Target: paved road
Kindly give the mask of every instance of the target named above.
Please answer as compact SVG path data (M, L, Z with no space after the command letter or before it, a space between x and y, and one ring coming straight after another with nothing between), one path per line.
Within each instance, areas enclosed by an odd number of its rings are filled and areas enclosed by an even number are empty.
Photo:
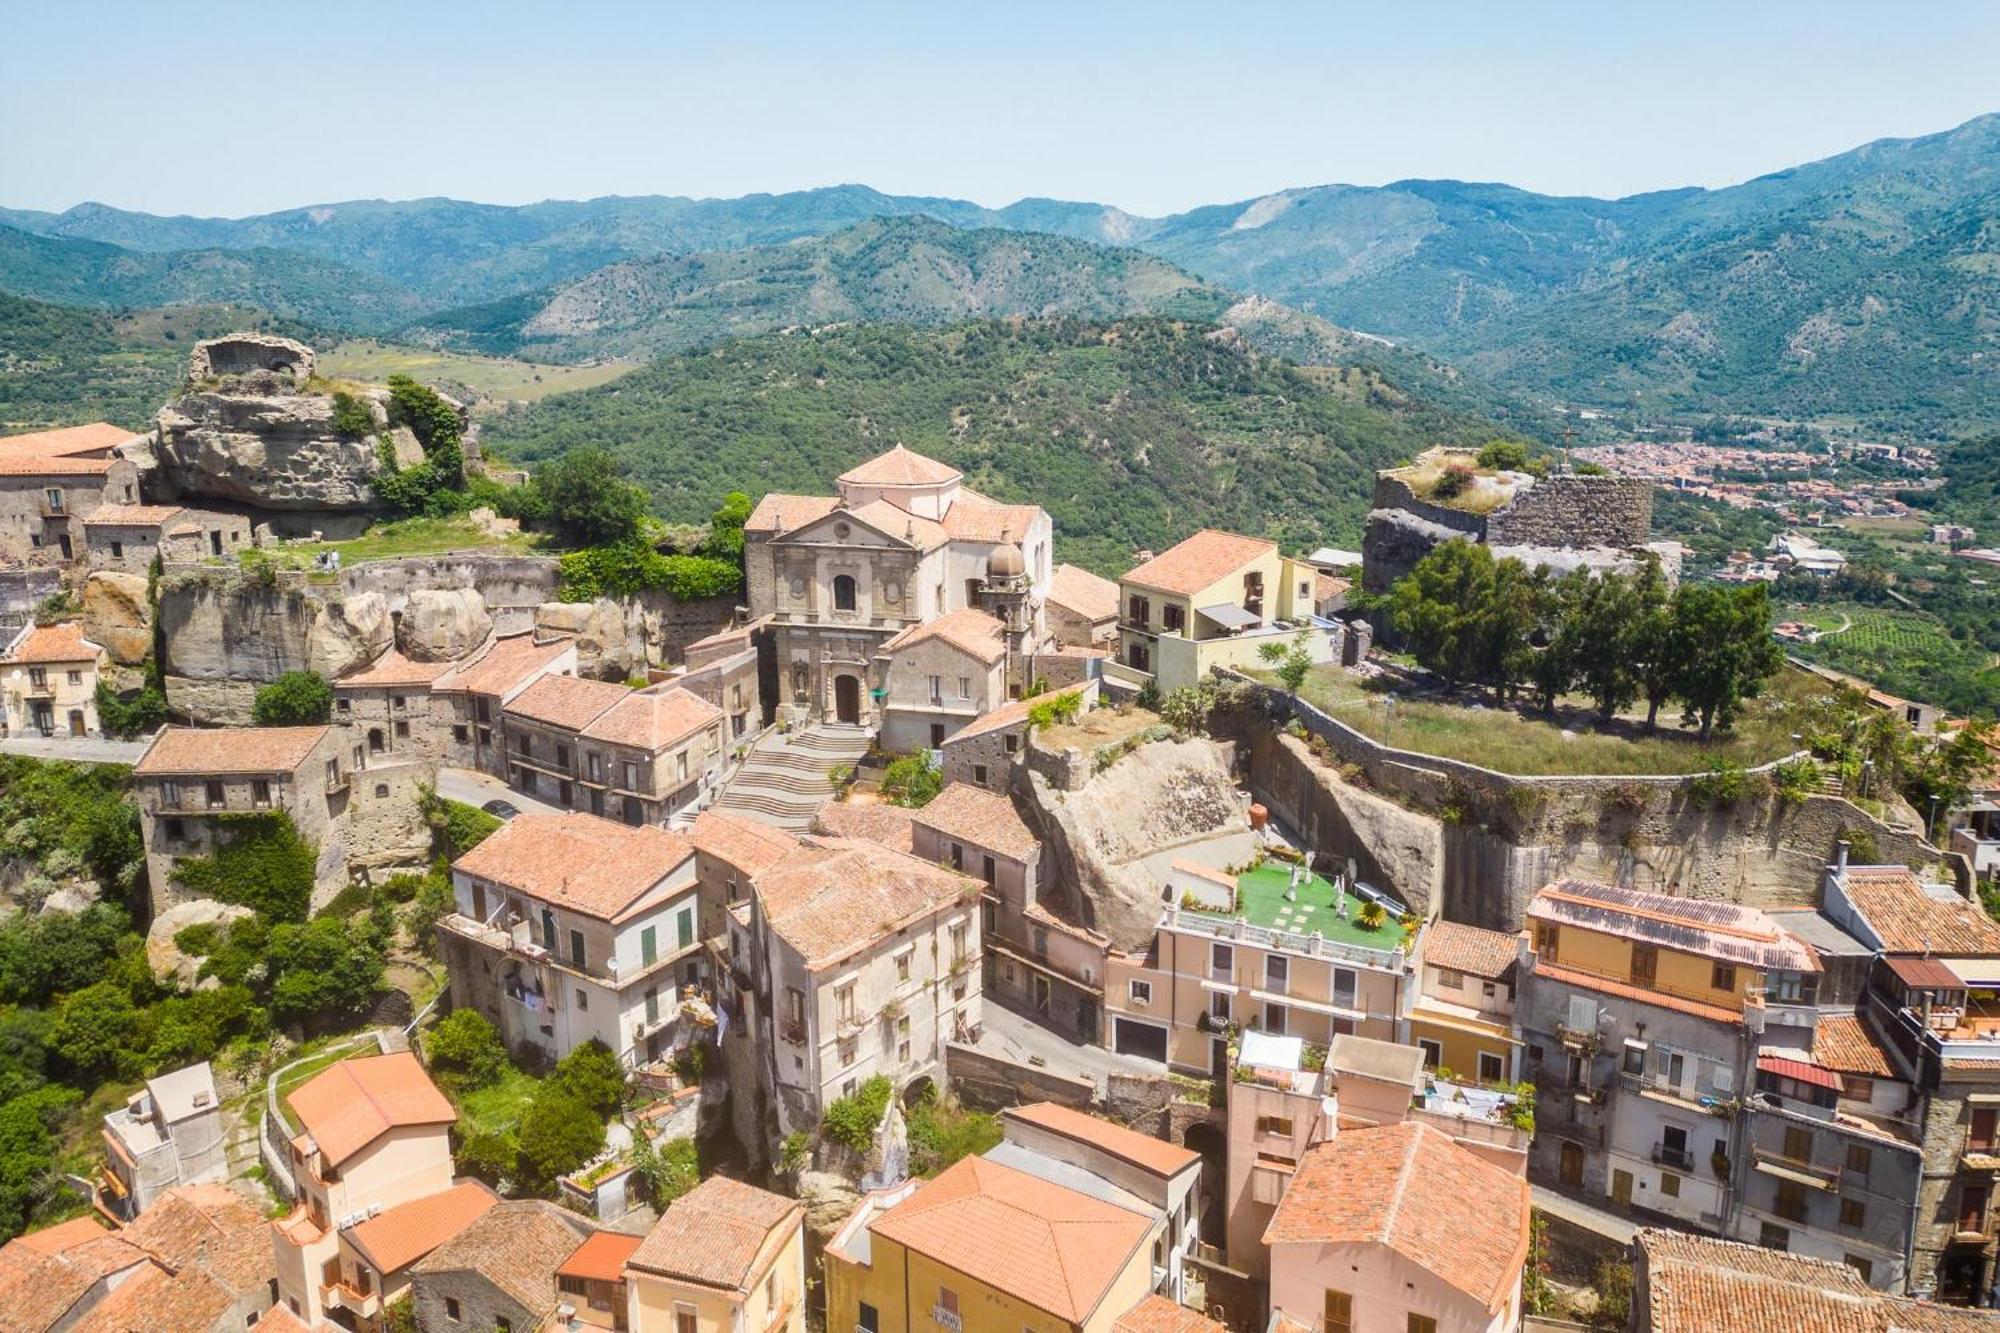
M535 799L512 789L498 779L481 771L447 767L438 769L436 789L440 796L480 807L489 801L502 798L524 812L562 814L561 808Z
M1090 1078L1102 1093L1112 1072L1159 1076L1163 1071L1159 1064L1114 1052L1102 1047L1074 1042L989 999L982 1007L982 1032L977 1048L1018 1062L1031 1063L1038 1056L1048 1071L1066 1076Z
M77 762L131 764L136 762L148 747L150 741L123 741L90 737L62 737L44 738L37 735L0 738L0 753L10 753L45 759L69 760Z
M1540 1185L1531 1185L1534 1207L1620 1244L1629 1246L1638 1228L1638 1224L1606 1209Z

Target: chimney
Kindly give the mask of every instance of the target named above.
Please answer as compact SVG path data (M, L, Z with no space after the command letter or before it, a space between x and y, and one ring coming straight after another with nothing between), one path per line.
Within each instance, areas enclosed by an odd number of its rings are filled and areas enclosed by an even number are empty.
M1835 863L1833 868L1836 875L1843 873L1848 865L1850 850L1850 844L1848 840L1842 839L1836 842L1836 854Z

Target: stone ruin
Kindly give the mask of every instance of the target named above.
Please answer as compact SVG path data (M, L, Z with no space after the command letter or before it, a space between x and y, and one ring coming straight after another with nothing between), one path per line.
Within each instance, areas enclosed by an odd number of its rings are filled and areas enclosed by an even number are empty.
M290 393L300 391L315 371L315 354L311 348L291 339L252 332L239 332L197 343L190 356L188 376L191 383L198 384L220 379L238 381L248 391L266 393Z

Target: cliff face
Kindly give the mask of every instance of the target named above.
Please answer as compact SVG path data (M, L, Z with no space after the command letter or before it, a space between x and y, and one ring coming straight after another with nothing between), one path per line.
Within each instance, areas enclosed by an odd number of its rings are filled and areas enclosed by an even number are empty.
M300 586L258 584L228 569L171 575L160 582L158 611L163 652L162 666L170 707L195 721L231 725L247 725L256 687L292 670L311 670L331 679L366 664L388 648L394 635L387 599L369 590L324 598Z

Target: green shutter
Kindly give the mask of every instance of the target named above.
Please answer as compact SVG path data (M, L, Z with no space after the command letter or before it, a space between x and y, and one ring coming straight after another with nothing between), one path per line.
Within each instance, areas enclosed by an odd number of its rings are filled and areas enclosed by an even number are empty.
M685 948L693 943L693 912L688 909L683 909L677 916L677 939L678 947Z
M656 961L657 955L656 928L648 926L642 930L641 937L642 964L650 965Z

